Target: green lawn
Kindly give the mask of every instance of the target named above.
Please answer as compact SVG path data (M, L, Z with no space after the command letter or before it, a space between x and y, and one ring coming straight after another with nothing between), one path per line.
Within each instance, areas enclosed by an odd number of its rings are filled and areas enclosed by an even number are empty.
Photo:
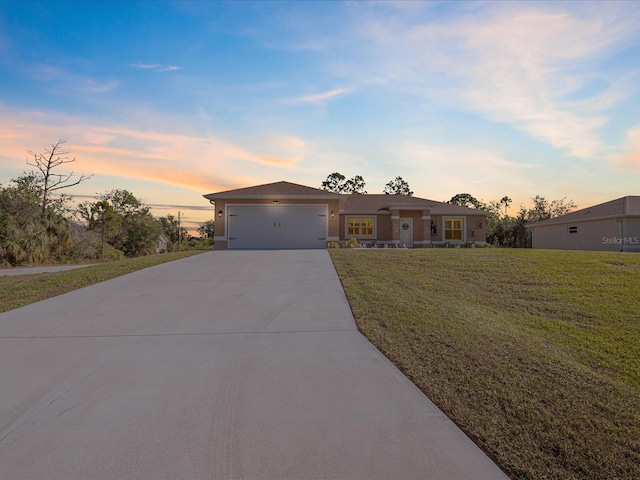
M331 250L331 254L360 330L513 478L640 478L640 254L496 249L473 249L359 250Z
M22 276L0 276L0 313L71 291L80 288L123 275L145 268L201 253L203 251L187 251L181 252L167 253L98 264L74 270L60 272L35 274Z

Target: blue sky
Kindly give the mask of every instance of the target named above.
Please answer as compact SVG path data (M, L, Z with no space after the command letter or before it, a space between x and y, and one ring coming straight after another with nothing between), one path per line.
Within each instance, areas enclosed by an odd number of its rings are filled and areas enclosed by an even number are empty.
M640 192L640 2L298 2L0 2L0 184L26 171L27 150L40 151L62 138L77 161L73 170L94 174L94 178L68 192L88 196L123 187L153 207L157 216L181 211L189 228L214 216L202 194L282 180L318 187L331 172L364 176L368 193L381 193L387 182L401 175L418 196L444 201L461 192L489 201L511 196L513 213L535 195L572 199L581 207Z

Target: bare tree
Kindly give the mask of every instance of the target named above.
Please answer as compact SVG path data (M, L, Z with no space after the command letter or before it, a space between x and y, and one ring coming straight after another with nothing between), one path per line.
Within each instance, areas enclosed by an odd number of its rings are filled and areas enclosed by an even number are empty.
M45 217L46 208L52 192L77 185L93 176L83 173L74 179L74 172L66 174L61 174L53 173L54 169L62 165L75 162L76 158L70 159L67 155L71 152L63 150L62 145L67 142L61 139L57 143L52 145L50 149L45 149L45 153L38 153L27 150L32 159L27 160L27 164L37 168L40 172L42 176L41 199L41 216Z

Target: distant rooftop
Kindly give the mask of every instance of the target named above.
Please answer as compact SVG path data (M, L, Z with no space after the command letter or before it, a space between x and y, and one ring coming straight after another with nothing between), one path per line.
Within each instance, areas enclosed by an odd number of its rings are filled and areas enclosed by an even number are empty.
M640 216L640 196L627 196L579 210L557 217L532 224L528 227L534 227L583 221L629 216Z

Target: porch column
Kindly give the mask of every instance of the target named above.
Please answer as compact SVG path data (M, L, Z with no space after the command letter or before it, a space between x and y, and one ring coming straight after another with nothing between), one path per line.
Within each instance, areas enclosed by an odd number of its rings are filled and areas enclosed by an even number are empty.
M421 243L423 247L431 247L431 219L430 210L423 210L421 216L422 224L422 228Z
M390 212L391 216L392 232L392 243L399 246L400 240L400 211L397 209L392 209Z

